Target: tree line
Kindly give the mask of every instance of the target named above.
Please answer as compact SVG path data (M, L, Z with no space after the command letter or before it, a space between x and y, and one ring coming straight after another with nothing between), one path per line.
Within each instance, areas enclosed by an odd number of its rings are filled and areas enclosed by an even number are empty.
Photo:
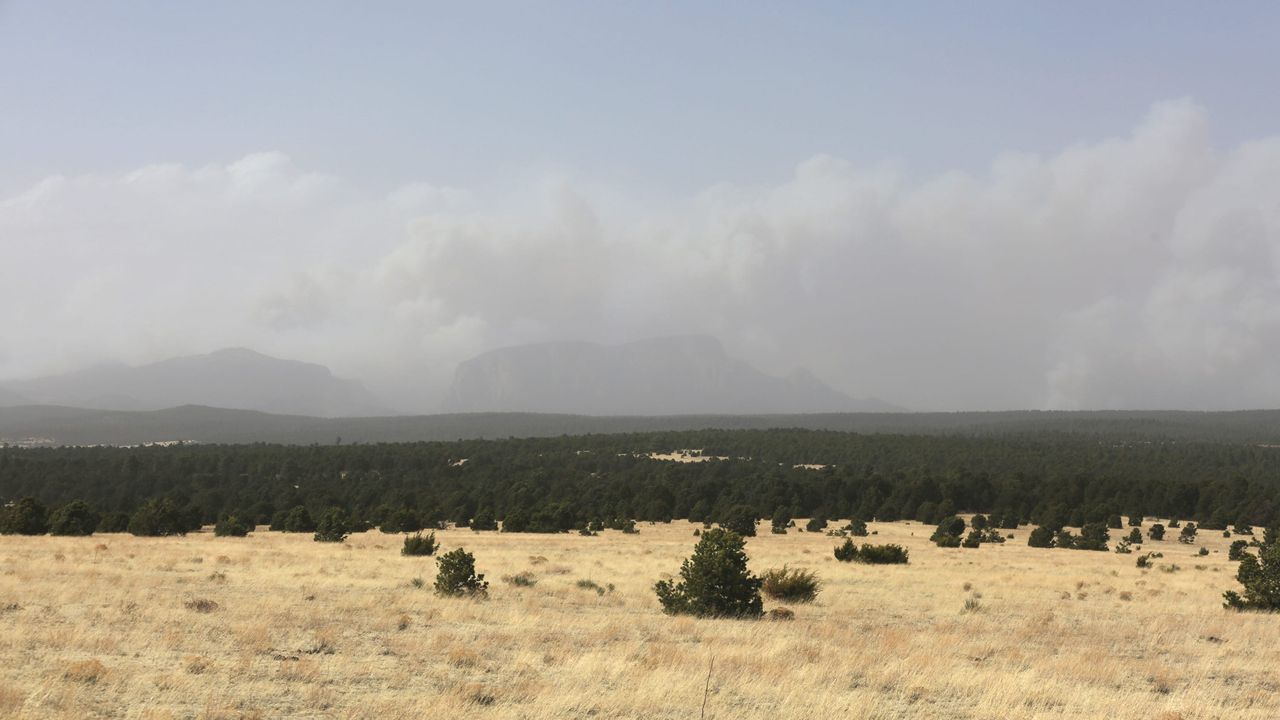
M958 513L987 513L1000 522L1082 526L1118 515L1191 519L1206 530L1239 524L1267 527L1280 522L1280 448L1243 444L1124 439L1050 432L988 437L862 434L780 428L775 430L717 430L437 442L295 446L266 444L135 447L0 448L0 501L5 502L6 533L41 508L49 524L57 512L63 527L82 527L98 517L96 529L169 535L234 517L242 524L287 530L291 513L297 523L340 510L355 526L390 526L408 531L445 522L488 529L498 525L526 532L559 532L595 524L618 528L629 521L717 521L744 507L756 517L847 518L884 521L913 519L932 524ZM729 459L682 464L648 458L646 453L693 449Z

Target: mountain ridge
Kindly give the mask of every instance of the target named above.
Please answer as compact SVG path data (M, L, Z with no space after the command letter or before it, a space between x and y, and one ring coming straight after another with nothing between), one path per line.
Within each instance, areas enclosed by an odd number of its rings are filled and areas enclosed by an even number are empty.
M0 405L34 404L118 411L148 411L191 405L250 410L279 414L328 417L385 415L393 414L357 381L338 378L324 365L276 358L245 348L226 348L206 354L176 357L142 365L105 364L62 374L0 384ZM5 400L6 394L20 401Z
M652 338L614 345L577 341L550 342L513 346L489 351L459 364L444 406L447 412L530 412L607 416L632 415L751 414L878 411L903 411L878 399L854 399L835 390L802 368L785 377L773 377L728 354L718 340L705 334Z

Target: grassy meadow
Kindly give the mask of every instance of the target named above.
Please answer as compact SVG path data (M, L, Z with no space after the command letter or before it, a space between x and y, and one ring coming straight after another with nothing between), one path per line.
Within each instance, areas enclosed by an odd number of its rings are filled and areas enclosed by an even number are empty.
M675 574L696 541L691 524L680 522L642 526L636 536L606 530L599 537L438 531L444 550L465 546L491 584L488 600L440 599L431 592L436 560L400 556L401 536L364 532L339 545L313 542L309 536L258 532L246 538L216 538L207 532L177 538L0 536L0 717L13 718L656 718L948 718L1269 719L1280 716L1280 615L1238 614L1221 609L1221 592L1237 585L1222 533L1205 531L1192 547L1169 539L1144 546L1165 553L1149 571L1135 568L1136 555L1028 548L1026 526L1008 544L943 550L927 542L932 528L913 522L869 524L877 534L859 541L903 544L912 552L909 566L841 564L831 556L838 539L815 533L762 534L746 544L754 572L785 565L814 569L825 583L816 603L793 606L793 621L700 620L662 615L651 587L656 580ZM502 580L519 573L537 581L525 588ZM1112 544L1129 531L1112 531Z

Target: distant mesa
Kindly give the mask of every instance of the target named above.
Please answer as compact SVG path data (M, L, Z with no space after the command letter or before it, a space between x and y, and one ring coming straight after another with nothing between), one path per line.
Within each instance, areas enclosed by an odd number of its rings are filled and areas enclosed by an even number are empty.
M337 378L323 365L273 358L244 348L219 350L210 354L176 358L141 366L105 365L66 374L6 383L0 390L0 406L33 404L122 411L155 410L191 405L250 410L279 414L336 417L391 415L358 381Z
M651 339L614 346L582 342L558 342L526 345L491 351L459 365L445 405L448 412L534 412L605 416L618 415L766 414L861 412L893 412L902 410L876 399L854 399L835 390L804 370L785 378L770 376L727 354L718 339L699 335Z

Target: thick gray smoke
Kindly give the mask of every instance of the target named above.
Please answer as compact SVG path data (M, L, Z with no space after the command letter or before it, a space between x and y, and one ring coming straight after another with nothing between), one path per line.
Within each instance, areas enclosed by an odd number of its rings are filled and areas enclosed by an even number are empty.
M58 176L0 202L0 379L27 376L109 360L139 362L236 345L327 364L339 374L358 378L403 409L433 409L457 362L493 347L554 338L614 342L673 333L713 333L741 357L773 373L803 366L852 396L875 396L916 409L1280 407L1280 188L1280 137L1224 150L1212 147L1204 110L1186 100L1160 104L1129 135L1071 146L1051 157L1002 154L981 177L957 173L919 180L822 156L802 161L791 178L770 188L720 186L660 209L628 203L624 191L556 177L501 199L421 184L378 196L335 177L306 172L278 153L253 154L227 166L143 168L123 176Z

